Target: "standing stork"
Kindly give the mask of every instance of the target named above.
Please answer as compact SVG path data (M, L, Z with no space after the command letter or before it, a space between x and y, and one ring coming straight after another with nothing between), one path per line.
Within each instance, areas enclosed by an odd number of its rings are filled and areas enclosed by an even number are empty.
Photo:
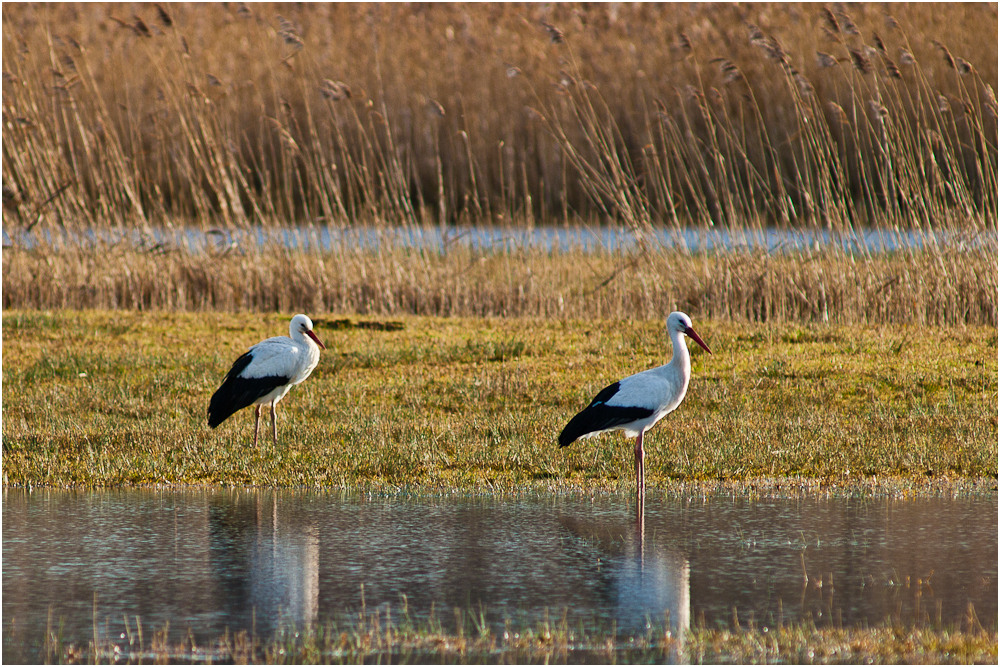
M690 355L683 339L684 334L689 336L707 352L712 352L694 330L689 316L681 312L673 312L667 317L666 326L673 348L673 357L668 364L634 374L609 385L599 392L590 404L572 418L561 432L558 440L560 447L565 447L577 440L616 430L623 430L627 437L635 437L635 466L637 489L637 511L641 517L644 494L644 461L643 434L663 417L678 407L686 393L691 374Z
M276 404L293 386L305 380L316 366L320 356L320 348L326 348L313 331L312 321L305 314L298 314L292 318L289 328L289 337L279 336L268 338L253 346L236 360L224 379L222 384L212 397L208 409L208 423L211 428L216 427L237 411L255 404L255 421L254 446L257 446L261 406L270 403L270 409L273 441L277 445Z

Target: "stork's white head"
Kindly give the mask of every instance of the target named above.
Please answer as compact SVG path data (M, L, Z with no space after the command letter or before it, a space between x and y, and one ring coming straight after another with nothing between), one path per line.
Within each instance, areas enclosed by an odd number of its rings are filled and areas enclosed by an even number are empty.
M690 317L686 314L679 311L675 311L670 314L667 319L667 327L668 333L677 332L684 334L691 338L707 352L712 353L709 348L695 331Z
M297 314L292 319L290 325L290 337L297 340L303 337L307 337L311 339L322 349L326 349L324 344L320 341L313 331L313 324L310 318L304 314Z

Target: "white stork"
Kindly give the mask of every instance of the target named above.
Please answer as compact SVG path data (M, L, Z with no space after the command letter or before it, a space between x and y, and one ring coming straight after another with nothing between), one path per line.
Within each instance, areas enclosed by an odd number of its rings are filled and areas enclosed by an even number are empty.
M289 337L279 336L268 338L256 344L236 360L217 391L212 396L208 409L208 423L211 428L216 427L237 411L255 404L255 421L254 446L257 446L261 406L270 403L270 409L273 441L277 445L276 404L293 386L305 380L316 366L320 356L320 348L326 348L313 331L312 321L305 314L297 314L292 318L289 328Z
M586 438L610 431L624 430L626 437L635 437L635 467L637 486L637 508L640 512L644 493L644 463L643 434L664 416L677 408L685 396L691 375L690 356L682 335L688 335L707 352L712 352L694 330L689 316L681 312L673 312L667 317L666 326L673 348L673 357L668 364L635 374L609 385L599 392L589 405L572 418L561 432L558 441L562 448L581 438Z

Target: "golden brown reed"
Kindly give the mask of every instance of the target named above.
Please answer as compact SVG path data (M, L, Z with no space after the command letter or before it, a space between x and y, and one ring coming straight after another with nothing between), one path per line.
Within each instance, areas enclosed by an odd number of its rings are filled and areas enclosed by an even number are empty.
M503 252L456 247L445 253L407 249L372 251L337 249L319 252L295 251L273 247L225 254L141 251L117 246L100 253L77 247L37 250L7 249L3 264L3 308L264 311L327 313L415 314L445 316L537 316L559 318L657 319L676 308L703 317L748 321L801 321L850 323L995 324L997 317L997 271L995 258L985 253L945 249L863 256L825 251L772 254L758 251L696 254L661 249L626 253L576 250L557 253L529 249Z
M833 5L326 4L276 5L222 5L10 4L3 7L3 183L9 220L20 227L187 223L237 225L316 221L381 223L530 222L599 217L629 224L807 224L835 227L875 222L910 227L979 226L995 223L997 147L997 9L991 4Z
M697 315L737 318L942 323L996 321L997 13L995 5L656 5L384 4L228 5L6 4L3 8L3 157L4 227L13 243L2 258L4 307L94 307L659 317L666 308L682 307ZM274 243L226 255L149 246L152 227L241 230L290 224L318 227L479 224L527 227L540 223L625 225L636 237L634 252L567 252L334 248L325 252L299 252ZM663 249L646 240L650 227L761 229L774 226L848 233L869 225L914 231L922 247L884 255L819 248L776 255L748 252L701 255ZM139 230L144 241L82 247L62 235L112 228ZM972 237L972 246L938 240Z

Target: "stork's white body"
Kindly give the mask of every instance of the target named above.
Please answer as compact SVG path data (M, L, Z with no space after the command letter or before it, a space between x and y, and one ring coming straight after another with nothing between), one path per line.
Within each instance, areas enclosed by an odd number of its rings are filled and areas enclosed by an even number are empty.
M673 331L670 335L674 351L673 359L667 364L631 375L618 382L618 390L603 403L610 407L637 407L650 410L651 415L608 428L583 434L580 438L587 438L611 431L622 430L627 437L636 437L679 406L686 394L690 379L691 369L689 352L683 341L681 332Z
M667 317L667 329L673 348L673 356L669 363L627 377L604 388L587 407L571 419L559 436L560 447L566 446L578 439L591 437L611 431L622 430L626 436L636 438L635 456L636 460L637 500L641 504L644 493L644 463L643 434L657 422L679 406L686 394L691 376L690 354L683 339L686 334L711 354L710 350L693 329L690 319L685 313L675 312Z
M268 338L251 347L248 351L252 358L251 362L239 376L248 379L273 377L287 379L287 383L276 387L268 393L254 401L254 404L276 403L287 394L291 387L300 383L308 377L318 364L320 356L320 348L315 342L301 333L296 332L297 338L280 336Z
M289 327L289 337L279 336L266 339L253 346L243 355L236 360L220 387L212 397L208 411L209 424L213 429L238 410L255 404L255 426L254 445L258 439L260 407L269 403L271 409L272 435L276 445L276 403L287 394L291 387L304 381L318 364L322 343L313 332L312 321L305 315L294 316Z

